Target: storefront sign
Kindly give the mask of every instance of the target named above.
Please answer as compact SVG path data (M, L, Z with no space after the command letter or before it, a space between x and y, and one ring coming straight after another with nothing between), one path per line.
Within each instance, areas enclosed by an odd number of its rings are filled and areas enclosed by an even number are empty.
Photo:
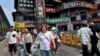
M53 8L46 7L45 10L47 12L55 13L57 11L55 10L57 9Z
M93 18L88 20L92 21L90 22L100 22L100 18ZM84 21L80 20L76 20L78 21L72 21L71 24L80 24ZM58 23L57 25L68 25L69 23L70 22L66 22L62 23Z
M45 12L54 13L58 12L62 10L63 10L63 6L58 6L60 7L53 7L55 8L51 7L47 7L45 8Z
M17 22L15 23L16 27L17 28L24 28L26 23L24 22Z
M94 4L93 4L85 2L77 1L79 2L76 2L64 3L64 9L76 7L81 7L92 8L96 9L98 7Z
M37 17L40 18L44 18L45 16L45 1L43 0L36 0L36 4L37 10L36 8L37 12Z
M65 18L58 18L46 19L47 24L48 23L52 23L50 24L54 23L58 23L67 22L71 19L67 17Z

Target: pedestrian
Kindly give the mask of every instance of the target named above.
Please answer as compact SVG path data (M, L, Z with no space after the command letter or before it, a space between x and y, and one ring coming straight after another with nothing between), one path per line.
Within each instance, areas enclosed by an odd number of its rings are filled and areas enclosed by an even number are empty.
M27 51L27 55L30 56L31 56L31 52L30 48L31 50L31 46L33 42L33 41L31 33L29 33L28 29L24 29L24 33L22 35L22 41L24 42L23 45L25 42L25 46Z
M21 43L21 35L22 33L18 30L17 29L18 39L18 41L17 42L19 46Z
M53 49L53 53L59 53L56 51L58 51L60 44L60 37L58 36L56 27L52 27L51 31L54 37L54 39L56 47L57 48Z
M54 46L55 49L55 43L53 38L54 38L52 33L49 31L48 31L47 27L48 26L43 24L40 29L42 30L38 33L37 38L39 41L40 39L40 44L41 56L52 56L52 54L50 44L52 42Z
M86 24L82 24L82 26L78 31L77 35L78 35L82 44L83 50L83 56L90 56L89 53L88 49L88 45L90 42L90 36L93 34L90 28L89 27L88 28Z
M92 44L91 52L91 56L94 56L95 53L97 56L100 56L100 53L98 47L97 49L98 37L97 38L96 33L100 32L100 28L94 23L93 22L89 22L90 27L93 33L93 35L91 37L91 46Z
M13 26L10 26L10 28L6 35L6 42L7 40L6 45L9 46L9 51L11 56L15 56L16 55L17 47L17 41L18 35L16 31L14 31Z
M38 31L35 27L33 30L34 36L35 39L37 36Z

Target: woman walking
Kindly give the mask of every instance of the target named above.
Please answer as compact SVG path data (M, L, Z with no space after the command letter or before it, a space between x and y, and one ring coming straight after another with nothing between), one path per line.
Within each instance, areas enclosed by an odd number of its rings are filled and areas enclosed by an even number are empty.
M41 28L41 30L38 34L37 39L41 40L40 41L40 44L41 56L52 56L52 54L50 45L51 41L54 45L54 49L55 47L55 43L53 38L53 34L49 31L48 30L46 25L42 25Z
M24 29L24 33L22 34L22 38L25 44L26 49L29 56L31 56L31 49L30 51L31 47L33 41L32 36L29 32L28 29Z

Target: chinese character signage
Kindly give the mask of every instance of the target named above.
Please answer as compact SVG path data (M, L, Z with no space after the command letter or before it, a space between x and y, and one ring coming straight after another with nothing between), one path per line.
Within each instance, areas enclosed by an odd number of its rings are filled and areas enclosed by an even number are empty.
M71 19L68 17L64 18L58 18L46 19L46 22L49 23L58 23L67 22Z
M94 4L89 3L85 2L81 2L80 1L76 2L64 3L64 9L76 7L84 7L97 9L97 6Z
M45 7L45 0L36 0L37 13L37 17L40 18L44 18L45 16L45 9L44 11Z
M45 8L45 12L51 13L55 13L60 11L63 10L63 6L61 5L62 6L54 7L47 7Z

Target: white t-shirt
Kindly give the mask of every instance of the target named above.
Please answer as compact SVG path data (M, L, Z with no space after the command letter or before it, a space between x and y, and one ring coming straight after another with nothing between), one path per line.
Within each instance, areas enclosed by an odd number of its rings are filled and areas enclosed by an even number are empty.
M25 34L23 34L22 37L22 41L24 41L26 43L32 43L33 42L32 35L29 33Z
M17 32L15 31L9 32L11 31L7 32L6 37L8 40L9 44L12 44L17 43L16 37L18 36ZM15 35L15 37L12 36Z
M40 48L41 50L50 50L51 48L50 48L50 42L53 39L53 34L50 31L47 31L46 33L42 33L41 31L40 33L38 34L37 39L40 39ZM45 38L45 36L47 37ZM46 35L44 36L44 35ZM48 38L46 39L46 38ZM47 40L47 39L49 39ZM48 41L49 40L49 41Z
M34 34L37 34L37 29L33 29Z

